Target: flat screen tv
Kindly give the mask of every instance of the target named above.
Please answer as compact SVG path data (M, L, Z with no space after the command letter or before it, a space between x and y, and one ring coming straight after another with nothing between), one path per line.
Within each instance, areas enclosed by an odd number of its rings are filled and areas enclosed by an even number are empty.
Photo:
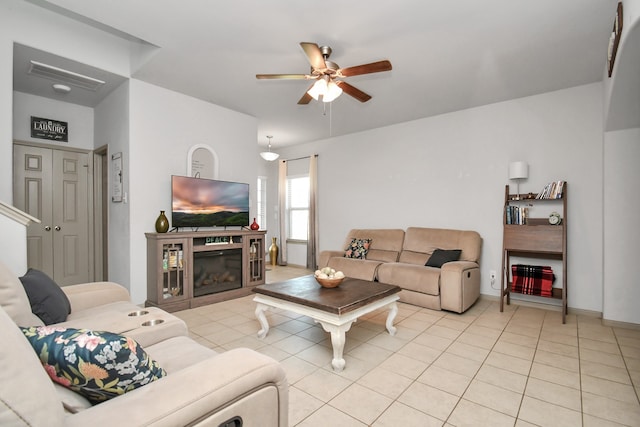
M207 227L249 226L249 184L180 176L173 175L171 180L172 190L172 226L177 228L184 227L190 227L194 228Z

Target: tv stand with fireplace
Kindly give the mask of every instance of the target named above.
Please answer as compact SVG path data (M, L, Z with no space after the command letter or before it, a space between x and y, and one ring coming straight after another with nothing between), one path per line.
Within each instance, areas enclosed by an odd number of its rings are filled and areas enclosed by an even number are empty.
M244 230L234 230L163 233L145 233L147 241L147 300L145 305L159 307L167 311L177 311L249 295L253 287L265 283L265 231Z

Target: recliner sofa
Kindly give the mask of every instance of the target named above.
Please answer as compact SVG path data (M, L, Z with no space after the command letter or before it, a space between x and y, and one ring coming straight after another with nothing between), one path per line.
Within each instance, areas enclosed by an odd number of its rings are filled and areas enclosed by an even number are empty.
M127 290L116 283L103 282L62 287L72 306L68 321L48 326L60 328L83 328L115 332L134 338L167 374L160 379L101 403L93 405L83 396L53 382L45 371L36 353L18 326L42 326L43 322L31 312L29 300L19 279L0 262L0 324L3 340L0 353L0 426L106 426L118 425L137 426L230 425L288 426L288 386L284 370L276 360L244 347L219 354L189 338L186 326L182 320L159 309L141 308L130 302Z
M349 231L343 247L347 248L355 238L370 240L365 259L348 258L345 254L345 250L336 250L322 251L319 258L319 268L328 266L341 271L348 277L397 285L403 289L399 295L401 301L436 310L445 310L461 313L467 310L480 297L480 273L479 260L481 253L482 239L476 231L416 227L410 227L405 230L399 229L353 229ZM460 250L459 258L436 267L426 265L437 250L444 251Z

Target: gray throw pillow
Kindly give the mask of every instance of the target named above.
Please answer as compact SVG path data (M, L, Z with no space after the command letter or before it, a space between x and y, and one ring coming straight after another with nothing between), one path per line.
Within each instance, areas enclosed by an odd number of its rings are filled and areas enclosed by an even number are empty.
M436 249L432 254L425 265L427 266L439 268L445 263L459 260L461 253L461 249L448 250Z
M49 277L41 271L30 268L25 275L20 278L30 303L32 312L42 320L47 325L58 323L66 321L68 315L71 311L70 303L66 295L58 285Z

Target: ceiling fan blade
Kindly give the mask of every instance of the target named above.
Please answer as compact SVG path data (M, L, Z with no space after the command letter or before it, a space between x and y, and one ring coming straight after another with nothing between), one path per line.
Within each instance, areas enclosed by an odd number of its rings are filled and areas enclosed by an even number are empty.
M305 42L301 42L300 44L308 58L309 62L311 66L314 70L319 69L325 69L326 65L325 60L319 47L316 43Z
M359 101L364 103L371 99L371 96L358 89L351 85L343 81L334 81L344 92L353 97Z
M300 105L305 105L310 103L310 102L313 98L308 92L313 86L312 84L305 92L298 102L297 104Z
M340 69L339 72L343 77L347 77L365 74L367 74L388 71L392 70L392 66L389 60L385 60L372 63Z
M305 92L303 96L300 99L297 104L300 105L306 105L310 103L310 102L313 98L309 94Z
M314 77L303 74L256 74L256 78L259 79L307 79L312 78Z

